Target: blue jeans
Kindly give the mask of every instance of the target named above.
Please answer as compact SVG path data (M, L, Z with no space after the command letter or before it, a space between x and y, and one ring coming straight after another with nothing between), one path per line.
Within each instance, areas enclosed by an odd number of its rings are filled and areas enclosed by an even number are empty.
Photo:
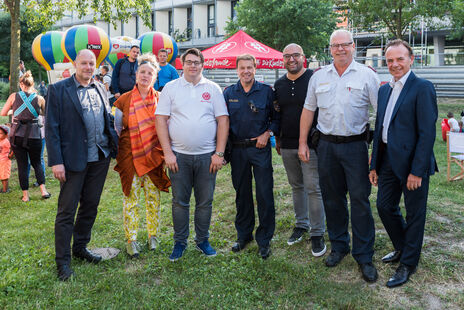
M374 251L373 247L375 238L374 222L370 206L369 198L371 190L371 186L368 177L368 150L366 141L358 141L337 144L321 139L318 146L318 163L320 184L327 222L327 228L333 252L348 253L350 249L350 236L348 230L350 216L347 204L347 192L349 193L353 242L352 249L352 255L359 264L371 262Z
M201 243L209 238L209 229L211 220L212 204L215 186L216 173L210 173L209 170L211 162L211 156L215 152L198 155L190 155L174 152L177 158L177 164L179 169L177 173L169 171L172 187L172 211L174 230L174 241L187 245L187 241L189 234L189 212L191 192L193 187L195 199L195 212L194 216L195 230L196 235L195 238L196 243Z

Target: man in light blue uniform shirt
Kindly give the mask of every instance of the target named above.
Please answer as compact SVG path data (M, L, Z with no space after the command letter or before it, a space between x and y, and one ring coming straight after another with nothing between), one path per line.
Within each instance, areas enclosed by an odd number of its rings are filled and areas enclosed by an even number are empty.
M369 116L369 103L376 110L379 79L373 70L353 60L355 47L351 33L345 30L336 30L330 37L330 48L333 59L333 63L315 72L310 81L300 122L299 157L304 162L311 160L307 142L308 133L313 121L315 109L319 108L317 128L320 132L320 140L317 148L320 185L325 209L329 238L331 242L331 252L325 261L326 267L335 267L350 252L349 213L346 194L349 193L353 243L351 253L359 265L364 279L369 282L376 282L377 272L372 260L375 235L374 221L371 212L369 198L371 188L368 176L368 147L367 140L369 131L367 127Z

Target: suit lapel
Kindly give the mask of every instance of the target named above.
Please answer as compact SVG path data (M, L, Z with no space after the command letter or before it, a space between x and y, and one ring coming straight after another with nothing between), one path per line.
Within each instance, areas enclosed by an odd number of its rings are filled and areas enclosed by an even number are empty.
M407 79L405 84L398 98L391 116L390 123L391 123L395 116L401 104L403 103L406 96L413 83L413 80L416 78L414 73L412 71Z
M378 108L379 116L379 120L380 124L383 124L383 122L385 115L386 109L388 105L388 102L392 92L392 88L387 84L389 86L386 86L384 92L386 92L386 95L384 96L379 96L380 99L381 97L381 102L380 100Z
M67 80L69 81L65 91L67 92L76 110L80 116L82 120L83 121L84 121L83 112L82 106L79 99L77 95L77 88L75 84L74 79L75 78L71 77Z

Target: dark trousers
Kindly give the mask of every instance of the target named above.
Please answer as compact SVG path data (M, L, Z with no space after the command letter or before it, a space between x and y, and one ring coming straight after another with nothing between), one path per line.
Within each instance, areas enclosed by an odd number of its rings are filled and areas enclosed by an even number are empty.
M429 184L429 177L423 177L421 187L413 191L409 191L406 186L406 181L401 181L394 173L390 162L385 153L378 174L378 184L377 207L379 215L396 251L397 250L402 251L400 262L410 266L417 266L420 256L423 240L426 215L426 208ZM404 201L406 212L406 221L402 215L399 206L402 193L404 196Z
M236 205L237 213L235 221L235 226L237 231L238 239L243 240L247 240L252 239L255 222L255 218L252 187L252 172L255 179L256 195L259 223L258 227L255 234L255 238L259 246L267 246L272 238L275 230L275 212L273 192L273 173L270 142L265 148L259 149L255 147L239 148L234 147L231 154L231 172L233 185L236 191Z
M71 238L73 238L73 251L86 247L91 238L91 230L97 215L97 209L109 166L110 157L94 162L88 163L85 169L79 172L66 171L66 181L61 184L61 189L58 201L58 207L55 225L55 241L56 261L57 265L70 264L71 260L71 252L70 250ZM79 203L79 210L77 210Z
M320 139L318 149L318 164L320 185L323 199L327 223L327 229L333 252L349 253L350 249L350 236L348 230L350 216L347 204L347 193L349 193L353 243L352 248L352 255L359 264L372 262L375 233L374 222L370 206L369 198L371 187L368 177L368 150L366 141L359 141L337 144Z
M41 161L42 143L42 139L28 139L26 148L22 146L23 142L23 137L15 137L14 144L12 144L12 149L15 155L17 161L18 169L18 173L20 186L22 190L29 190L29 168L28 170L29 161L30 159L30 163L34 169L37 181L39 185L45 184L44 168Z

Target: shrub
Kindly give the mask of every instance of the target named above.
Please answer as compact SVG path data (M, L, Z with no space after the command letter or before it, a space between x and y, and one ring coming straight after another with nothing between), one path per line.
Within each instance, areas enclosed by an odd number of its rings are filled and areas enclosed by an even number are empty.
M9 83L1 82L0 83L0 100L4 101L7 100L7 99L9 95Z

